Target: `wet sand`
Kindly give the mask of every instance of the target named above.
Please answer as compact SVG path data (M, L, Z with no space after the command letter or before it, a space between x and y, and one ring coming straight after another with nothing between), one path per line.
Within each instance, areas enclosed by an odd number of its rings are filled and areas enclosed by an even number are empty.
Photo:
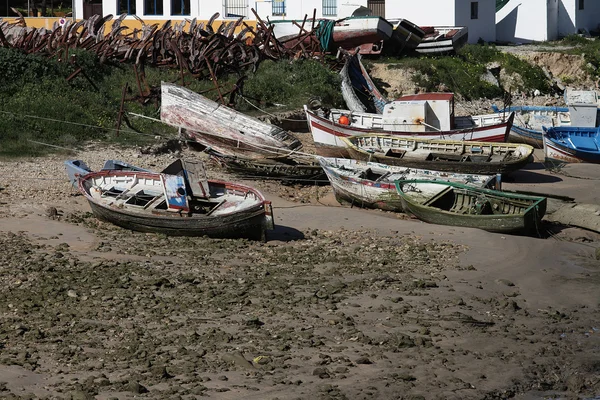
M417 399L584 398L600 394L599 234L548 222L540 238L494 234L478 230L426 224L405 215L340 207L327 187L284 187L272 181L249 181L273 201L276 224L266 243L198 238L177 238L131 232L96 220L83 199L67 184L61 157L49 157L43 160L0 162L0 280L2 355L0 359L0 398L117 399L215 398L220 399ZM585 203L599 204L596 178L600 178L599 166L578 166L566 170L571 176L545 170L537 163L506 178L503 188L568 196ZM105 158L115 158L148 168L161 169L174 155L142 156L132 150L92 150L76 155L98 169ZM211 169L211 176L228 177L221 170ZM184 150L182 157L202 157Z

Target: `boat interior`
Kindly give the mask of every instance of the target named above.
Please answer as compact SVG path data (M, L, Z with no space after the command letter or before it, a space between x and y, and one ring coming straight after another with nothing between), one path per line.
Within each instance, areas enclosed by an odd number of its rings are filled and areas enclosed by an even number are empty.
M436 208L458 214L488 215L509 214L519 214L523 212L532 205L532 202L504 199L492 195L488 195L464 189L460 189L452 187L447 187L436 195L427 200L423 205Z

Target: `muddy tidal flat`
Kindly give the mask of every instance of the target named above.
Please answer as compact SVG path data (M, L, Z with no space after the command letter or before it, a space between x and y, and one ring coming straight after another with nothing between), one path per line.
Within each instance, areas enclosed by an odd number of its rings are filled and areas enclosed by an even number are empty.
M476 230L424 224L405 215L340 207L327 187L290 187L270 181L248 181L273 201L276 227L265 242L173 237L132 232L95 219L83 198L68 184L61 156L42 159L0 162L0 399L445 399L585 399L600 395L600 238L596 233L563 226L542 238L501 235ZM97 170L105 159L118 159L148 168L161 169L178 156L200 159L199 153L184 149L181 154L149 155L130 150L91 149L74 156ZM518 186L520 176L530 178L524 189L542 191L542 184L580 186L567 179L530 179L541 171L522 172L507 186ZM209 170L213 177L235 179L215 167ZM581 196L594 200L589 187L581 187Z

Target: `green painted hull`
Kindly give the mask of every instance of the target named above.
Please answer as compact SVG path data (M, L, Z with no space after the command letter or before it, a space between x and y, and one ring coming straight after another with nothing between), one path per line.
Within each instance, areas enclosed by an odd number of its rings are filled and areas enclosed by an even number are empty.
M442 182L429 182L420 180L395 181L404 209L425 222L443 225L477 228L492 232L534 234L539 233L542 218L546 210L546 198L514 194L487 189L469 187L458 183Z

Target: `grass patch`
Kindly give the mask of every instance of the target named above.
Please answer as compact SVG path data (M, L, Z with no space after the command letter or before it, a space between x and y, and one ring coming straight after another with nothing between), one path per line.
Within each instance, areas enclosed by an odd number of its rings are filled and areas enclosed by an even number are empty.
M412 78L414 83L426 91L438 91L441 85L468 100L483 98L490 98L502 96L502 89L481 79L482 75L486 73L488 64L492 62L498 62L502 69L509 74L518 74L522 77L523 85L518 90L528 91L536 89L547 93L551 88L541 68L531 64L511 54L500 52L495 46L487 45L465 45L456 55L441 57L407 57L399 59L391 59L385 60L390 63L389 68L410 69L416 71Z
M159 102L141 103L132 99L139 93L133 67L125 64L101 64L94 54L79 50L69 53L75 56L76 64L26 54L14 49L0 48L0 157L38 156L67 149L76 150L91 141L101 141L113 144L131 146L135 145L144 146L156 141L155 137L175 137L176 129L149 119L129 117L133 130L123 123L118 135L116 129L123 88L128 83L129 89L125 106L126 111L159 119ZM249 76L245 83L244 94L263 109L275 104L284 104L288 108L298 109L312 97L319 96L325 104L342 105L338 75L314 60L292 62L263 62L259 70ZM175 70L145 67L146 82L153 88L160 88L161 81L180 83L179 71ZM186 76L186 86L214 100L218 100L219 94L211 80L195 80ZM226 92L233 88L241 76L234 74L218 78L225 101L229 101ZM82 73L67 82L68 77L81 66L89 80ZM239 107L248 110L255 109L238 97Z

